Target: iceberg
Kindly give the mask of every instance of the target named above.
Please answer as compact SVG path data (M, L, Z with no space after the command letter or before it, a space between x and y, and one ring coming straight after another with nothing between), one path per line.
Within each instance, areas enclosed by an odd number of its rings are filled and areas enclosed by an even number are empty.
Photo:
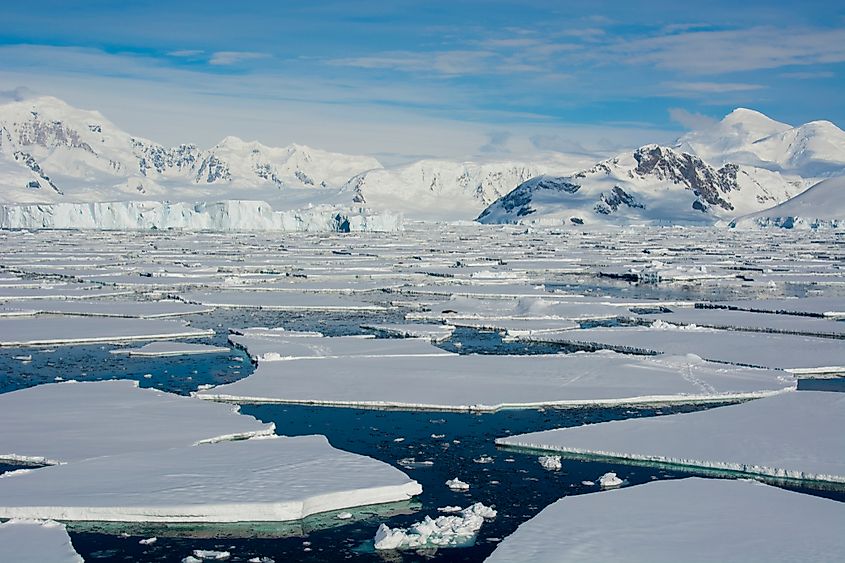
M845 548L845 537L840 533L845 518L845 503L798 493L747 481L689 478L680 480L660 481L601 493L564 497L547 507L501 542L486 561L490 563L511 563L517 561L530 561L534 563L585 563L615 561L675 562L679 560L696 561L762 561L783 563L810 560L837 560ZM773 519L772 515L789 515Z

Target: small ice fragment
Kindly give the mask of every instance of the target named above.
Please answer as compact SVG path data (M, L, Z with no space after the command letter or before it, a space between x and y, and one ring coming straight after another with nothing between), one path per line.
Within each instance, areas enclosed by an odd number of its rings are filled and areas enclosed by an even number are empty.
M477 503L459 511L460 515L448 516L440 516L434 519L428 516L408 528L391 528L382 523L379 527L374 538L374 545L377 550L398 549L416 549L428 547L438 548L470 546L474 544L477 535L485 520L495 518L497 513L493 508L486 506L481 503Z
M454 491L462 491L469 490L470 485L460 480L460 479L456 477L453 479L449 480L445 483L447 487Z
M181 560L181 563L202 563L202 559L192 556L189 555Z
M149 379L153 377L152 374L148 373L143 375L144 378Z
M445 434L431 434L431 438L434 439L441 439L445 437Z
M445 513L456 513L461 511L463 509L459 506L444 506L446 507L442 507L438 508L438 511Z
M27 362L32 360L32 356L30 355L23 355L19 356L14 356L13 359L24 362Z
M617 477L616 473L612 472L609 472L600 477L599 482L600 485L603 489L616 488L623 484L623 480Z
M340 520L347 520L353 518L353 515L349 512L342 512L338 514L337 514L336 518Z
M403 437L398 437L400 438L395 438L393 441L397 443L403 442L406 439Z
M486 464L493 463L494 459L493 457L486 455L481 455L480 457L473 459L474 462L480 464Z
M248 560L248 563L274 563L276 562L272 559L268 557L253 557Z
M585 480L581 482L582 485L589 486L594 486L595 484L595 482L593 481Z
M221 561L228 560L231 556L230 552L226 551L202 550L193 550L193 556L198 558L201 560L208 560Z
M141 539L138 544L145 545L150 545L154 544L157 540L157 537L149 537L151 538Z
M539 456L538 459L539 464L545 469L551 471L559 471L562 467L561 456Z

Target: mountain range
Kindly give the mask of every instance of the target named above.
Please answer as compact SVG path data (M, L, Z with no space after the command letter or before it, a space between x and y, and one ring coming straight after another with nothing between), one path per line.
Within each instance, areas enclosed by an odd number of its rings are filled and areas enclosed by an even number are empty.
M827 120L792 127L749 109L737 109L713 126L685 134L672 146L647 145L596 163L583 156L544 153L534 162L513 161L484 163L426 160L387 169L371 156L338 154L295 144L277 148L229 136L207 150L190 143L170 147L124 132L98 112L77 109L54 97L38 97L0 105L0 204L156 201L162 202L265 201L275 209L289 210L317 206L360 206L380 211L401 212L411 218L477 220L489 223L591 224L643 222L696 224L727 220L780 204L824 178L845 174L845 133Z

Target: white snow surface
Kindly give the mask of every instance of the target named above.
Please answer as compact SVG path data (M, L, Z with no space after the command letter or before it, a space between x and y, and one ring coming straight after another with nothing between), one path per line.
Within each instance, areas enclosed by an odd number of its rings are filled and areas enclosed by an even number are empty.
M324 436L304 436L295 438L277 437L223 442L178 448L152 450L102 457L10 475L0 480L0 518L27 517L69 520L167 522L225 522L297 520L313 514L372 504L404 501L421 492L420 485L392 466L367 457L338 450L332 447Z
M183 321L128 318L109 318L50 316L0 318L0 346L54 345L59 344L75 344L140 340L205 337L213 335L213 330L193 328Z
M428 339L434 342L441 342L449 339L454 331L456 326L440 324L426 324L399 323L395 324L364 324L361 328L402 338L423 338Z
M719 302L701 303L700 306L733 310L756 312L774 313L788 315L801 315L821 317L845 318L845 298L839 297L805 297L801 298L779 298L760 300L739 300Z
M237 407L203 401L151 389L139 388L137 382L124 380L97 382L67 382L43 385L11 392L0 394L0 427L16 431L0 433L0 460L53 464L72 462L92 457L192 445L198 443L273 434L274 425L261 423L252 417L239 414Z
M707 363L694 356L636 357L606 351L594 353L536 356L443 355L426 357L349 357L315 360L293 360L282 362L260 362L252 375L236 382L199 391L195 395L203 399L354 406L489 411L511 408L530 408L543 405L576 406L591 404L634 404L668 402L691 403L721 398L755 397L794 388L795 380L787 373Z
M838 337L845 337L845 323L837 322L833 320L794 315L782 315L734 310L701 308L679 308L670 313L663 313L640 315L644 319L650 321L658 320L679 325L695 325L701 327L738 330Z
M583 563L615 561L666 563L682 560L694 563L717 561L765 561L769 562L832 561L845 550L845 540L840 532L845 522L845 503L745 481L690 478L648 483L643 485L599 493L565 497L550 505L504 540L486 561L490 563L511 563L517 561L530 561L534 563Z
M192 355L213 354L230 352L229 348L203 344L171 342L152 342L138 348L126 348L111 350L110 353L115 354L125 354L130 356L149 357L162 357Z
M14 519L0 524L0 561L11 563L83 563L83 558L74 550L64 525L54 521L44 521L20 519Z
M177 301L128 301L106 300L101 301L63 300L36 299L32 301L18 300L2 308L6 310L12 308L29 310L34 314L48 314L86 316L141 318L148 319L181 316L211 311L214 308L187 304Z
M339 208L326 205L300 209L276 211L266 201L234 200L202 202L134 201L39 204L0 204L0 229L76 229L123 230L249 231L289 232L293 231L316 232L328 231L345 232L372 231L396 231L404 228L401 215L386 212L372 213L363 208Z
M449 511L460 516L440 516L433 519L429 516L407 528L391 528L384 524L379 526L374 539L375 550L437 548L466 547L473 545L485 519L494 519L497 515L495 510L480 503L476 503L457 512Z
M731 222L731 227L742 228L777 227L787 229L820 229L831 228L836 229L845 228L845 163L843 163L843 175L822 181L788 200L770 208L740 217Z
M600 348L606 348L626 353L665 354L694 354L707 360L732 364L785 370L795 373L845 373L845 347L840 340L797 335L721 330L688 326L678 326L657 320L650 326L594 328L556 332L536 333L518 337L527 341L568 343Z
M432 345L428 338L379 339L363 336L347 336L335 337L313 336L307 334L298 334L285 331L277 335L270 332L243 335L233 334L228 338L231 343L245 349L252 359L260 363L276 361L309 359L320 360L331 358L376 357L434 356L450 355L450 353Z
M799 391L699 412L610 422L517 435L496 439L497 445L520 446L550 451L600 455L617 458L665 462L701 468L711 468L778 477L839 482L845 484L845 437L834 429L842 428L845 423L845 393Z
M320 293L297 292L289 291L282 292L274 291L251 291L245 288L241 290L225 290L210 292L186 292L180 294L180 298L189 303L228 308L237 308L300 311L314 310L329 311L384 311L386 307L375 303L353 299L345 296Z

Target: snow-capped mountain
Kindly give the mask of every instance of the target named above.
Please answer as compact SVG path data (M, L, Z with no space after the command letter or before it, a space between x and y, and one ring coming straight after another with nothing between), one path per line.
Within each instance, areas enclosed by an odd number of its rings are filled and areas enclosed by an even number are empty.
M331 153L299 145L275 148L229 136L210 149L203 150L192 144L166 147L149 140L129 135L97 112L80 110L52 97L39 97L0 106L0 199L9 202L78 202L163 199L179 201L198 201L212 199L262 199L284 206L317 203L338 198L338 189L350 176L382 165L372 157Z
M731 222L731 227L742 228L769 227L792 228L845 228L845 176L840 176L822 181L794 197L774 207L741 217Z
M801 186L786 180L778 173L764 169L727 163L718 168L708 164L699 157L657 145L647 145L636 150L602 162L591 168L567 177L542 176L529 180L492 204L480 214L477 220L483 223L530 223L554 225L569 224L581 225L642 223L665 224L709 224L766 208L779 203L800 192Z
M774 120L756 111L742 108L735 110L713 126L686 134L678 139L675 149L697 155L709 162L718 165L733 163L759 167L799 178L804 181L805 186L815 183L818 179L845 174L845 132L829 121L814 121L795 127Z
M483 164L468 162L463 163L438 160L423 160L395 169L383 169L367 171L352 178L345 184L344 189L353 194L354 200L377 209L397 209L412 217L432 219L472 219L486 206L506 194L528 179L550 171L549 164L505 162ZM552 169L567 170L567 165L561 163Z

